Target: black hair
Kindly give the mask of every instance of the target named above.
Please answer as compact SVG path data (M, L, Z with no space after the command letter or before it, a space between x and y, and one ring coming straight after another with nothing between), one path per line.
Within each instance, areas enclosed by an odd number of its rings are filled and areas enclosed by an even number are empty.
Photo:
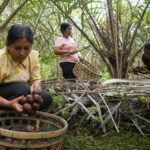
M150 41L146 41L148 42L145 42L144 46L144 50L149 50L150 52Z
M66 30L67 28L71 26L69 23L62 23L61 26L60 31L61 29L62 35Z
M7 38L8 46L12 44L17 40L19 39L26 38L29 42L33 43L34 39L33 37L33 33L31 29L27 26L26 25L22 25L16 24L17 25L12 25L9 31L8 32Z

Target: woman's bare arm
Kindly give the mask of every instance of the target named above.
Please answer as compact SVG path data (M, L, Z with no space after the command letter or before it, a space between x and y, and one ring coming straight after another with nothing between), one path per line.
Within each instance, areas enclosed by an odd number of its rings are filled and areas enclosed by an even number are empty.
M68 54L72 54L77 52L77 49L65 50L63 50L58 47L54 47L54 53L57 55L63 55Z
M0 106L5 107L9 107L9 101L0 96Z
M63 50L58 47L54 47L54 53L57 55L62 55L70 53L69 52L69 50Z

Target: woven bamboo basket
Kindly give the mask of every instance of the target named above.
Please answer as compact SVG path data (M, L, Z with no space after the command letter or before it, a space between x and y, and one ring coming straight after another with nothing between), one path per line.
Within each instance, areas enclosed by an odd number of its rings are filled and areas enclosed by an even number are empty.
M96 69L93 65L88 62L84 60L77 62L75 66L74 65L73 73L76 77L80 79L87 80L93 79L95 80L99 79L102 75L102 73Z
M38 111L33 115L35 116L27 117L23 117L19 115L19 113L12 111L0 111L0 146L2 150L7 150L13 148L17 150L23 149L27 149L54 150L61 150L62 145L64 136L65 132L66 133L68 126L67 122L63 119L62 118L55 115L50 114ZM30 125L32 125L35 129L37 125L37 119L39 123L39 131L35 132L26 132L23 130L25 126Z

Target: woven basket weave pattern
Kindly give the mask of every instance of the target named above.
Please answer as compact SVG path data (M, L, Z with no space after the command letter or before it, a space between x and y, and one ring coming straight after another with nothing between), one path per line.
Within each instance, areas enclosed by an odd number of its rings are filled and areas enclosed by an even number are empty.
M76 77L80 79L88 80L93 79L97 79L101 77L101 73L92 65L88 62L84 60L77 62L75 66L74 67L73 72Z
M36 112L35 116L29 117L25 117L25 118L13 111L0 111L0 137L1 135L0 142L0 146L2 147L21 148L19 149L26 148L31 149L41 148L41 150L60 150L63 140L63 135L66 133L68 125L66 121L63 119L55 115L50 114L41 112ZM40 127L38 132L24 132L23 128L27 125L32 125L35 129L36 127L36 121L40 119ZM5 138L9 138L12 142L7 142ZM19 142L23 140L23 143ZM20 130L15 130L18 129Z

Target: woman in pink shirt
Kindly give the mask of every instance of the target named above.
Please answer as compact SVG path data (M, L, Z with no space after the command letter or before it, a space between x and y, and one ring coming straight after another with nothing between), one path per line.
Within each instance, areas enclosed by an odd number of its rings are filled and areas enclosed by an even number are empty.
M60 55L60 66L62 70L63 74L63 76L65 79L69 79L76 78L72 71L74 67L75 64L80 60L82 60L82 56L78 50L77 45L73 39L71 37L72 32L72 28L70 24L68 23L64 23L60 25L62 26L61 27L60 29L63 35L63 36L58 38L55 43L54 51L56 55Z

